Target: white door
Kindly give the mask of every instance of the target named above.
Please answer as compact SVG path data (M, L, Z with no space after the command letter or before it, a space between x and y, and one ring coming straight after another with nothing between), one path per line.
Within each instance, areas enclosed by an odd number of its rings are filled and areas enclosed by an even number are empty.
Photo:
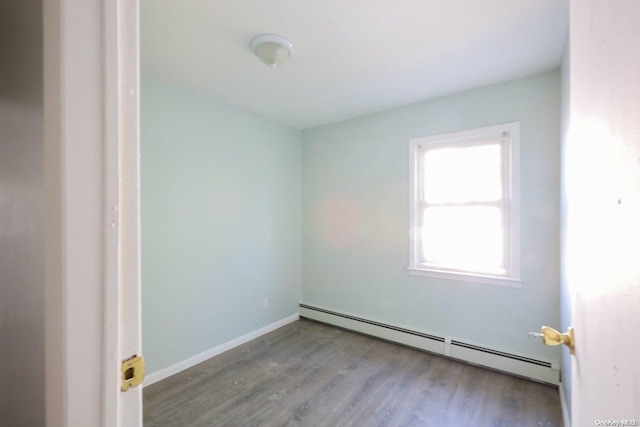
M122 391L122 361L134 355L141 356L140 250L139 215L139 105L138 0L45 0L43 4L44 26L44 66L45 192L46 214L45 234L46 318L46 418L48 426L78 426L129 427L142 425L142 387Z
M640 44L640 3L636 0L601 1L597 0L576 0L571 2L570 31L570 122L565 161L567 215L565 272L571 296L572 318L576 336L576 351L572 358L571 411L572 426L613 425L640 425L640 54L638 48ZM628 421L616 424L610 421Z

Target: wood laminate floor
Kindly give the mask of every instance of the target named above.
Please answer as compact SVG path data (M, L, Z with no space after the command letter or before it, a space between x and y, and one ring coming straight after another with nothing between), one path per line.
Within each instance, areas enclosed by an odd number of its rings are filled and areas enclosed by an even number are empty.
M144 389L144 426L389 426L562 426L562 421L558 390L553 387L470 365L312 321L302 319L220 355Z

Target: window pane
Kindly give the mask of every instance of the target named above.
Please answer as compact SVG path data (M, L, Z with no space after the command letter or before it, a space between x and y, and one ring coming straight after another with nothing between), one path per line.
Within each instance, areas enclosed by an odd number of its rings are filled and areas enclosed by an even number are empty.
M504 274L503 261L503 231L500 208L494 207L460 206L451 207L431 207L424 210L422 233L423 255L423 262L439 265L443 268L449 268L472 271L499 274Z
M502 199L501 160L501 147L499 143L469 147L455 147L427 150L423 155L423 179L424 197L426 202L434 204L443 203L460 203L472 201L493 201Z

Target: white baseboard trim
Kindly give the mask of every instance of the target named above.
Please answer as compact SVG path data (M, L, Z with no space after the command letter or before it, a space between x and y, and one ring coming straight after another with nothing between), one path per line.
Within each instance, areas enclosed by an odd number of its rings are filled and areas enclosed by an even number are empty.
M463 361L557 386L559 382L559 371L551 362L537 359L524 355L509 353L479 345L455 340L448 337L441 337L386 324L304 304L299 304L299 313L301 317L307 318L406 345Z
M180 372L211 358L252 340L282 327L299 319L299 315L295 314L286 318L280 320L254 331L217 346L213 348L184 360L168 367L152 373L146 376L143 385L145 387L153 384Z
M566 396L564 391L564 387L562 382L560 382L559 385L559 391L561 407L562 411L563 421L564 427L571 427L571 423L569 414L569 410L567 404Z

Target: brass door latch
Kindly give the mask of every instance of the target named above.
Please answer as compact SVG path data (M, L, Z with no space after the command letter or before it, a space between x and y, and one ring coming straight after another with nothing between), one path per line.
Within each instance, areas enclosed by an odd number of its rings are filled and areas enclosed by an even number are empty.
M123 361L121 371L122 382L121 389L124 392L139 385L143 382L145 374L145 363L144 358L136 355L135 355L130 358Z

